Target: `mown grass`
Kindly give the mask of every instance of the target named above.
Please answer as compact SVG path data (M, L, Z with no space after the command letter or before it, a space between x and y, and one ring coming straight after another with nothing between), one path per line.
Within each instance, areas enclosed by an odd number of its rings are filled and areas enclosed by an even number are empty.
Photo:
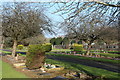
M51 50L53 51L72 51L69 49L58 49L54 48L54 49ZM112 53L120 53L120 51L107 51L105 52ZM90 52L103 52L105 51L97 50L90 50ZM85 51L87 50L82 50Z
M114 63L120 63L120 60L116 60L104 59L99 58L85 57L73 55L69 55L61 54L47 53L46 54L46 55L50 55L59 56L63 56L71 58L74 58L85 59L97 61L103 62ZM4 51L0 50L1 51L2 51L3 53L10 54L12 53L8 51ZM25 54L17 53L21 56L27 56ZM113 54L105 53L104 54L108 55L112 55L113 57ZM20 52L22 52L21 50ZM115 55L115 54L114 53L114 55ZM117 54L116 55L117 57Z
M72 51L69 49L57 49L55 48L51 50L54 52L55 51Z
M2 63L2 72L1 70L2 74L2 78L29 78L27 76L22 73L21 73L17 71L11 66L7 63L0 60L0 63Z
M6 51L0 50L0 52L8 54L12 54L11 53L10 51Z
M98 54L102 56L109 57L120 57L120 54L116 54L106 53L92 53L93 55Z
M89 75L95 76L99 76L107 78L112 78L110 79L115 78L119 78L118 74L119 76L120 74L120 73L112 72L107 70L96 68L83 65L73 63L61 61L54 60L50 59L46 59L46 63L57 65L59 65L63 66L67 69L73 70L76 71L82 71L88 74Z
M91 52L103 52L105 51L99 50L91 50ZM107 51L105 52L116 53L120 53L120 51Z
M100 50L91 50L91 54L94 55L98 55L98 54L102 56L109 57L120 57L120 54L112 54L115 53L119 53L119 51L107 51L111 53L102 53L105 51L101 52ZM69 53L73 50L67 49L54 49L50 52L58 52ZM81 54L86 53L86 50L85 50L81 52L76 52L76 54ZM93 54L93 52L94 52L94 53Z
M11 55L12 53L10 51L6 51L0 50L0 52ZM27 56L25 54L17 53L18 54L21 56ZM21 50L20 52L22 52Z
M67 57L72 58L84 59L97 61L110 63L114 63L119 64L120 62L120 60L114 60L108 59L98 58L86 57L81 56L71 55L59 54L50 53L46 53L46 55L50 55L59 56L63 56Z

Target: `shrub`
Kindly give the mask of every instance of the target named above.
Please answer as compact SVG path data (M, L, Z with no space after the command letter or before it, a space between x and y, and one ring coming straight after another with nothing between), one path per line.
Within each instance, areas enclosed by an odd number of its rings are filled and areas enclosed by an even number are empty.
M53 45L57 44L55 43L56 39L57 38L52 38L50 41L51 44Z
M26 67L29 69L37 69L43 66L44 65L45 55L45 50L43 45L41 44L37 45L29 45L27 54L26 55Z
M74 51L83 51L83 45L79 44L73 44L72 47Z
M52 50L52 44L50 43L46 43L44 44L43 45L43 46L45 50L45 52L48 52Z
M19 45L16 47L20 50L22 50L24 47L24 45Z
M56 37L55 44L58 45L62 45L62 39L63 38L59 37L57 39Z
M72 40L71 43L72 44L76 43L76 41L74 40Z
M20 53L17 54L20 56L22 56L22 54Z

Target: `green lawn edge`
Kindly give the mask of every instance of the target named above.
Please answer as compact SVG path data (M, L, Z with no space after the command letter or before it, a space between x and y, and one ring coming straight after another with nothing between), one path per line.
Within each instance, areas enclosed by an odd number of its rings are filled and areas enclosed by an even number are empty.
M61 56L63 56L67 57L72 58L85 59L97 61L102 62L114 63L119 64L120 62L120 60L113 60L109 59L97 58L87 57L75 55L71 55L61 54L50 53L46 53L46 55Z
M99 76L107 78L112 78L110 79L115 78L113 79L117 78L116 79L120 77L117 75L120 75L120 73L112 72L104 69L94 68L96 67L91 67L83 65L73 63L62 61L54 60L50 59L46 59L46 63L49 64L47 63L51 64L64 66L66 69L77 71L83 71L88 74L94 76L92 75L97 76Z
M7 63L2 61L1 59L0 62L2 65L2 69L1 73L2 71L2 76L0 76L0 77L5 78L29 78L24 74L15 70L11 65Z

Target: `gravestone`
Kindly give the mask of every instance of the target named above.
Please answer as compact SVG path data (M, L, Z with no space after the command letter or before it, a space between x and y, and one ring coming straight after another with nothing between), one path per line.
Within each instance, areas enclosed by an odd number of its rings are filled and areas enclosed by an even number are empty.
M48 73L37 73L37 75L39 75L42 76L40 75L45 76L50 76L52 74Z
M57 76L51 79L49 80L66 80L67 78L61 76Z

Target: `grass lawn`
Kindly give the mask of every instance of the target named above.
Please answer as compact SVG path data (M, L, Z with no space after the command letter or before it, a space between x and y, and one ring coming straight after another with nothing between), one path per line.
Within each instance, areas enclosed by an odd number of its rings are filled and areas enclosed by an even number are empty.
M54 52L55 51L72 51L69 49L57 49L55 48L51 50Z
M120 54L116 54L106 53L91 53L95 55L96 54L98 54L102 56L109 57L120 57Z
M111 52L112 53L105 53L101 52L103 53L99 52L94 53L92 52L99 51L101 50L91 50L91 54L95 55L98 54L102 56L109 57L120 57L120 54L113 54L112 52L116 52L117 53L120 51L111 51ZM68 53L72 50L68 49L54 49L50 52L66 52ZM81 52L77 52L77 54L87 53L86 52L86 50L85 50ZM110 52L110 51L109 51L109 52Z
M112 63L120 63L120 60L116 60L104 59L98 58L86 57L78 56L74 55L70 55L60 54L48 53L46 53L46 55L50 55L59 56L64 56L68 57L73 58L85 59L98 61ZM8 51L4 51L0 50L1 51L4 53L9 54L10 54L12 53ZM27 56L24 54L20 54L20 56ZM110 53L109 55L111 55ZM115 55L117 55L116 53ZM105 54L105 53L104 52L104 54Z
M119 78L120 73L117 73L102 69L91 67L83 65L73 63L61 61L54 60L50 59L46 59L46 63L57 64L57 65L61 65L68 69L73 70L80 71L80 70L85 72L86 73L90 75L99 76L105 77L108 78ZM2 65L3 69L3 73L2 74L3 78L27 78L25 75L19 72L18 72L8 64L4 62L3 63L0 59L0 63L4 64ZM60 54L46 53L46 55L62 56L63 56L71 58L74 58L85 59L99 61L103 62L116 63L120 63L120 60L114 60L106 59L96 58L86 57L71 55ZM4 53L11 54L11 52L5 51L0 50L1 51Z
M0 50L0 52L8 54L11 54L11 52L7 51Z
M60 61L50 59L46 59L46 63L55 64L55 65L59 65L63 66L67 69L78 71L80 71L80 70L85 72L86 73L90 75L99 76L101 76L107 78L111 78L113 80L115 80L113 78L119 78L118 74L119 76L120 74L120 73L117 73L106 70L92 67L82 65L68 62Z
M7 51L0 50L0 52L5 53L11 55L11 52ZM21 56L27 56L25 54L17 53ZM26 52L24 51L20 51L20 50L17 52Z
M103 59L99 58L86 57L81 56L71 55L59 54L50 53L46 53L46 55L50 55L59 56L66 56L64 57L74 58L85 59L97 61L104 62L112 63L116 63L116 64L120 63L120 60L115 60L105 59L101 58Z
M28 78L28 77L24 75L24 74L17 71L11 66L7 63L0 60L0 63L2 63L2 78ZM0 75L0 77L1 77L1 76Z

